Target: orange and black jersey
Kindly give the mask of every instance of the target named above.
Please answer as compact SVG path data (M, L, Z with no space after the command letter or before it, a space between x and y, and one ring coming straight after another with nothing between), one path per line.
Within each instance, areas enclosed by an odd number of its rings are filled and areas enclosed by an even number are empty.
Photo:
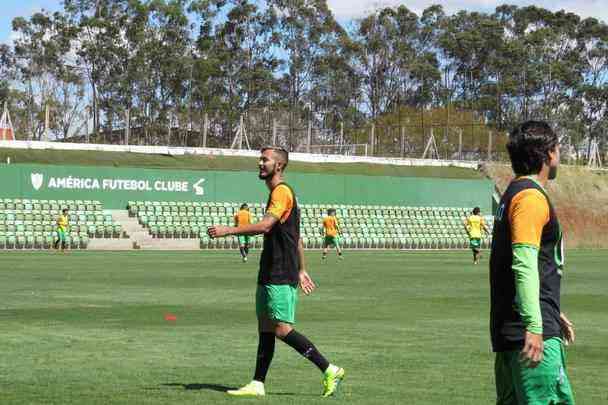
M542 187L532 179L524 177L516 179L510 183L501 200L495 217L490 265L491 308L490 319L491 338L494 351L518 350L523 346L526 329L516 301L516 282L513 267L513 250L522 245L538 249L538 269L540 285L540 311L542 318L542 328L544 339L561 336L560 320L560 294L563 259L562 242L562 233L558 219L547 195Z
M300 234L300 214L295 195L291 187L282 182L271 191L266 208L266 214L274 216L278 220L271 230L264 235L264 242L262 254L260 260L260 268L258 278L258 284L298 284L300 266L298 253Z

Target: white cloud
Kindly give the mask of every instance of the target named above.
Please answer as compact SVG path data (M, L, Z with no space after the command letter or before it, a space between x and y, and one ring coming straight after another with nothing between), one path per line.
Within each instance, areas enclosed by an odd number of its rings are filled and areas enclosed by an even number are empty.
M493 0L445 0L439 1L417 0L328 0L328 3L334 14L340 20L350 19L363 16L378 7L404 5L414 12L419 13L430 5L437 4L442 4L445 10L449 15L460 10L493 12L496 7L502 4L513 4L519 6L535 5L553 11L564 10L575 13L583 17L594 17L608 23L608 7L606 7L606 0L506 0L499 1Z

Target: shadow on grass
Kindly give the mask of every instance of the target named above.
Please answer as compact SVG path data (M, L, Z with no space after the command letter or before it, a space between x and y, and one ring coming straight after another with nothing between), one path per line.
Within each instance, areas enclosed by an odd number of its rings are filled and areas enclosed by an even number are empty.
M220 392L225 392L229 390L234 390L238 387L233 387L217 384L195 383L188 384L182 383L167 383L165 384L161 384L162 387L180 387L186 390L206 390ZM317 396L312 394L299 394L292 392L273 392L265 394L268 396Z
M221 392L225 392L229 390L234 390L239 387L233 387L216 384L194 383L189 384L181 383L168 383L166 384L160 384L164 387L181 387L186 390L207 390Z

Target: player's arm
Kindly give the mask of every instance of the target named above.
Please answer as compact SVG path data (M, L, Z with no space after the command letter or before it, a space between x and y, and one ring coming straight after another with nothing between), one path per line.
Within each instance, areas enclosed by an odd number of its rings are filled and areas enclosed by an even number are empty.
M238 214L233 217L234 221L234 226L237 227L238 225Z
M470 233L469 218L465 219L463 223L465 231L470 238Z
M299 272L299 285L303 292L307 295L313 292L316 287L315 283L309 275L306 270L306 263L305 259L303 242L301 237L298 242L298 258L300 267Z
M542 361L543 341L543 329L540 305L540 281L538 269L538 259L542 230L549 219L549 208L545 197L537 190L524 190L513 198L509 212L512 240L512 247L513 259L512 268L515 278L516 300L520 315L525 326L526 334L522 356L532 368Z
M341 235L342 234L341 229L339 225L337 218L335 221L336 232L337 230L338 235Z
M216 226L208 228L208 233L210 237L215 238L233 235L246 235L250 236L268 233L279 220L274 214L265 214L262 220L254 224L248 224L230 227L226 226Z

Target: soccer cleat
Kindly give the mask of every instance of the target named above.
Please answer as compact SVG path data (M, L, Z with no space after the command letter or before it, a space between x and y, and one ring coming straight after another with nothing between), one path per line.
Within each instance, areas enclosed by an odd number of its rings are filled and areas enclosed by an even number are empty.
M323 392L322 397L328 397L333 395L337 392L339 385L345 377L345 371L343 368L339 368L335 371L327 370L324 377L323 382L324 389Z
M228 395L234 396L253 397L261 396L265 396L264 384L257 381L253 381L248 384L236 390L230 390L226 391Z

